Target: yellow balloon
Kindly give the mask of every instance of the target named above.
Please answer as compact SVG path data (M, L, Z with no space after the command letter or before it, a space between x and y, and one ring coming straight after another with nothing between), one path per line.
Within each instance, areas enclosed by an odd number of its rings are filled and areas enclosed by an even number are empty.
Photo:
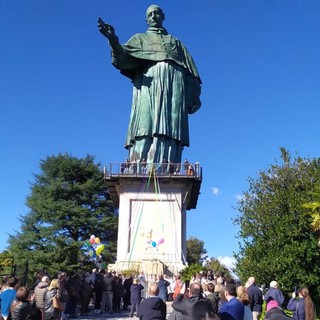
M105 246L103 244L99 245L96 249L96 254L99 255L100 255L103 250L104 250Z
M97 236L95 239L95 243L98 244L100 243L100 240Z

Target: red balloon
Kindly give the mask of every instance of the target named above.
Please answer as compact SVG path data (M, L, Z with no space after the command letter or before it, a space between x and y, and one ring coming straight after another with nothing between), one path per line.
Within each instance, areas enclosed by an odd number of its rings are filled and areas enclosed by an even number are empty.
M90 244L94 244L95 243L95 239L91 238L90 238L89 242L90 240Z

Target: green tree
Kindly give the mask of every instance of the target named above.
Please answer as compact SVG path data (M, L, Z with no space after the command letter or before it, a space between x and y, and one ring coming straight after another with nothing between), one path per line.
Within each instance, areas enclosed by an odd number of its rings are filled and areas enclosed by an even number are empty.
M211 258L209 261L208 259L204 265L203 265L199 263L196 263L189 265L180 271L180 275L181 275L183 281L187 281L191 279L197 273L203 272L206 273L211 269L215 272L213 273L218 273L222 274L226 278L234 278L231 274L231 272L227 267L222 264L221 264L219 260L215 258Z
M80 249L92 233L100 238L102 243L106 244L103 253L107 262L112 262L115 252L118 217L112 205L103 177L103 171L100 164L94 164L94 157L88 155L84 159L79 159L66 154L56 156L51 156L40 162L41 173L35 175L35 181L31 186L31 194L27 198L27 202L30 212L20 218L21 226L21 231L9 237L9 250L13 253L16 265L24 265L27 261L31 272L45 268L51 273L60 270L70 271L76 270L85 263L84 251Z
M223 275L226 277L234 278L233 277L231 274L231 272L225 265L221 264L219 260L213 257L209 259L211 260L207 260L204 266L207 270L211 269L215 272L213 273L218 273Z
M318 235L318 242L320 245L320 185L316 185L318 186L315 186L315 190L313 192L309 192L312 198L312 202L307 203L303 204L303 207L309 209L312 220L311 225L312 230Z
M181 278L184 282L189 281L191 280L195 273L196 274L207 270L206 269L206 268L200 264L198 263L193 264L189 265L180 271L179 273L181 277Z
M13 270L14 260L12 255L9 251L5 250L2 252L0 252L0 274L3 275L11 275L11 274Z
M207 252L207 251L204 247L204 242L195 237L191 237L186 241L187 253L187 261L189 265L198 263L202 263L200 262L203 261L204 256Z
M309 211L302 206L311 201L311 193L320 182L320 159L305 159L298 157L292 160L289 153L285 149L281 149L283 163L271 165L268 169L259 173L257 179L249 178L249 190L245 192L238 205L239 214L234 222L240 226L239 237L240 252L235 255L237 262L236 272L242 279L246 279L250 276L255 276L257 282L261 284L267 284L272 280L277 280L281 285L284 291L288 293L292 292L295 286L306 285L310 288L315 297L320 297L319 283L320 279L320 252L317 242L317 235L311 228L312 218Z

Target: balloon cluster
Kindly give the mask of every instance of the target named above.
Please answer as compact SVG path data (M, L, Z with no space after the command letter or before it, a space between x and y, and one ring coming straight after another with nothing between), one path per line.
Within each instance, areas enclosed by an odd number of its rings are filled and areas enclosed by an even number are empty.
M156 248L161 244L164 243L164 239L162 238L157 241L153 241L156 239L153 239L153 234L152 236L153 232L151 228L146 234L145 237L146 235L146 240L147 244L151 247Z
M104 244L101 244L101 242L99 238L94 235L91 235L89 240L85 241L83 248L85 250L85 254L91 259L95 259L95 258L100 256L102 252L105 248Z

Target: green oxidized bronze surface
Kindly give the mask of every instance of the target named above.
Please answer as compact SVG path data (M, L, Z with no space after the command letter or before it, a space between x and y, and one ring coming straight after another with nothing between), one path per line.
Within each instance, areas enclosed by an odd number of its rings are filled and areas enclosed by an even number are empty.
M112 64L124 75L130 78L133 83L133 98L127 136L125 146L129 151L130 160L142 161L144 159L149 163L160 163L164 161L175 163L180 163L183 148L189 144L188 114L196 112L201 106L200 98L201 82L195 63L185 47L180 41L168 33L163 27L164 14L158 6L150 6L147 11L147 22L149 27L146 33L136 34L124 45L120 44L112 26L105 24L99 17L98 24L100 32L109 39L112 55Z

